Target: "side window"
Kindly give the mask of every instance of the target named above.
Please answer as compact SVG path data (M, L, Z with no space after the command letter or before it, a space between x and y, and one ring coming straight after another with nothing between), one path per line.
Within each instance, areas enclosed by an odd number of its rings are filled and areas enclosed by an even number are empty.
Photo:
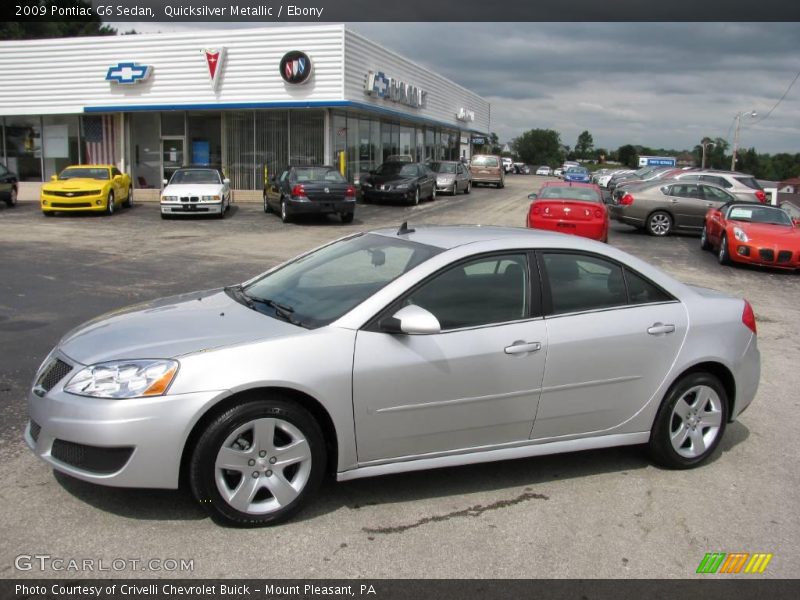
M281 175L279 179L282 182L286 181L289 175L289 170L285 170Z
M713 201L722 203L731 201L732 199L731 195L720 189L715 187L705 185L701 185L700 187L704 195L705 199Z
M552 305L550 314L559 314L620 306L627 304L626 290L621 267L609 261L596 257L572 254L545 253L543 257L545 276L549 284Z
M673 299L667 294L648 280L626 268L624 271L628 294L630 304L642 304L658 302L665 302Z
M685 198L694 198L698 197L697 185L693 184L681 184L672 186L671 195L673 196Z
M530 311L527 257L524 253L480 258L464 264L460 264L441 273L410 294L401 304L414 304L426 309L436 316L444 330L508 322L526 318Z
M700 178L704 181L726 188L731 188L732 184L722 177L709 175L705 175Z
M112 168L112 178L122 174L117 168Z
M0 165L0 176L3 176L7 174L8 172L6 168L1 164Z

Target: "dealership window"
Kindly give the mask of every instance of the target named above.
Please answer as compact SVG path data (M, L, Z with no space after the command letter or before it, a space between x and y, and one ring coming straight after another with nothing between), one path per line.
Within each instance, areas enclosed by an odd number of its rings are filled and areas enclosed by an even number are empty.
M411 156L413 160L416 160L413 146L415 138L414 128L402 126L399 129L399 150L398 154L406 156Z
M415 155L420 163L425 161L425 147L424 129L420 128L416 128L416 153Z
M331 120L333 160L338 169L340 155L347 152L347 117L343 114L333 114Z
M425 160L435 160L435 133L433 129L425 129Z
M217 113L188 113L188 143L189 163L197 165L221 165L222 161L221 140L221 115Z
M20 181L42 181L42 131L40 117L7 117L5 121L6 147L6 165L9 170L16 173Z
M397 155L400 154L399 148L400 138L400 127L395 124L383 122L381 125L382 151L383 157L383 161L386 161L389 156Z
M281 173L288 164L288 111L256 111L255 119L255 189L262 189L264 182L265 170L268 177Z
M255 113L251 111L231 111L224 114L225 138L225 162L223 166L225 173L231 182L231 187L235 189L255 189L255 157L254 153L255 145Z
M130 125L132 154L131 158L132 170L131 176L135 187L140 188L159 188L161 179L161 164L160 115L156 113L131 113L130 118ZM86 131L86 124L84 120L84 128Z
M347 122L347 153L346 170L345 175L349 181L353 181L355 177L360 171L360 153L359 142L360 132L359 125L360 119L356 116L348 115Z
M79 121L77 116L44 116L43 121L43 138L44 178L49 179L52 175L60 173L66 167L81 162L80 157Z
M289 116L290 128L290 150L289 154L290 162L293 166L312 165L321 165L324 161L324 112L320 110L298 110L290 112Z
M184 112L180 111L161 112L161 137L175 136L182 137L185 135L185 121Z

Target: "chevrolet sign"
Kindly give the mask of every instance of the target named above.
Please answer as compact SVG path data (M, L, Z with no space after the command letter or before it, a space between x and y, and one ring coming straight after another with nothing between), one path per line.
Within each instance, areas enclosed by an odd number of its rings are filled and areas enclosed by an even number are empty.
M420 108L426 106L427 93L416 86L387 76L382 72L377 72L369 71L365 83L365 93L369 95L416 108Z

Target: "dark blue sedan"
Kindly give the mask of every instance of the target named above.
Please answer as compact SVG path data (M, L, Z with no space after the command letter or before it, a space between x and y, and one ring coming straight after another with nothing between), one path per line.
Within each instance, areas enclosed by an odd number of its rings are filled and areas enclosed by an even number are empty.
M585 183L591 183L591 176L586 168L582 167L569 167L564 174L564 181L568 182Z

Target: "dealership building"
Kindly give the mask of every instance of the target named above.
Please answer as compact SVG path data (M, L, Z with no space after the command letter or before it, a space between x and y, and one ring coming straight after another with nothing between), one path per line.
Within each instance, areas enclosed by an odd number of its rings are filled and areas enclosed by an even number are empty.
M350 181L392 156L403 155L419 161L469 157L472 147L490 130L490 105L485 99L459 85L388 50L341 25L281 27L0 42L0 160L23 181L20 197L39 191L37 185L70 164L112 163L131 175L136 189L156 191L177 167L189 164L221 164L234 190L261 190L265 178L289 164L343 164Z

